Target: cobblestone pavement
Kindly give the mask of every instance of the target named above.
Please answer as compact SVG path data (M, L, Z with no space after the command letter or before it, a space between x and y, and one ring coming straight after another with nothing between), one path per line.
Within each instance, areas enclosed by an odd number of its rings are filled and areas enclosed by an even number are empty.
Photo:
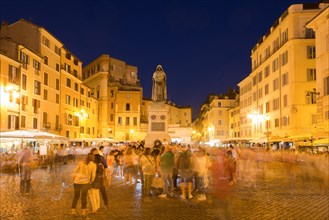
M159 220L164 219L245 219L318 219L322 220L329 219L329 205L328 176L325 176L316 169L312 167L301 165L270 162L262 163L239 161L239 180L232 188L226 184L227 180L222 178L217 178L214 174L211 178L211 187L206 191L206 201L200 201L196 198L188 200L180 200L180 192L176 191L174 196L170 198L159 198L160 190L154 189L152 195L148 197L142 196L139 182L135 188L123 186L121 179L114 179L113 184L107 187L110 204L108 210L101 210L95 215L89 214L86 219L155 219ZM32 189L29 195L18 193L19 180L18 175L6 174L0 174L0 220L19 219L29 220L46 219L85 219L80 216L69 216L73 193L73 186L70 182L71 174L75 164L70 164L62 167L58 170L49 172L45 169L35 169L32 174ZM92 207L88 204L88 208Z

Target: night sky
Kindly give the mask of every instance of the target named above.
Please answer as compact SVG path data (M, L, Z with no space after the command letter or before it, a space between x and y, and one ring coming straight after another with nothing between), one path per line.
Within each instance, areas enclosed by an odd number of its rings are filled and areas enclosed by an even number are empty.
M6 0L1 3L0 12L0 21L6 21L10 24L22 18L44 27L56 37L75 55L86 65L91 61L102 54L108 54L113 57L125 61L127 64L137 66L139 70L138 74L144 90L144 97L151 98L152 76L158 64L162 65L167 76L168 98L179 106L192 106L194 118L200 106L210 93L225 93L229 87L236 88L238 83L250 73L251 65L250 57L252 48L261 37L266 33L277 18L292 4L318 2L318 0L226 0L184 0L168 1L147 0L85 1L24 1Z

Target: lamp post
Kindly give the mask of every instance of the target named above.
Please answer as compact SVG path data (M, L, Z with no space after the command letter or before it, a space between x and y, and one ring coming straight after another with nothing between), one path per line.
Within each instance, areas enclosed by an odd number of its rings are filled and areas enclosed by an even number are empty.
M85 130L83 126L82 125L82 121L88 117L88 114L83 110L81 110L78 114L79 119L80 133L79 131L80 137L81 139L81 133L82 129L80 128L83 128L83 132L85 136Z
M306 95L306 96L310 98L311 105L312 104L316 104L316 95L319 95L320 93L321 92L317 92L315 88L313 88L313 91L308 91Z

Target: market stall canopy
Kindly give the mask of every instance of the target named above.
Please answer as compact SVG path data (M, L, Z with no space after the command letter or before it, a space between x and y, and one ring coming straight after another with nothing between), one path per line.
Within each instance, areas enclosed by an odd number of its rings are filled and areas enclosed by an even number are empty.
M314 146L329 146L329 138L324 138L322 139L314 140Z
M8 131L0 132L0 138L4 139L5 138L13 138L32 139L47 139L63 141L68 141L68 138L58 135L43 131L35 130L14 130L12 131Z

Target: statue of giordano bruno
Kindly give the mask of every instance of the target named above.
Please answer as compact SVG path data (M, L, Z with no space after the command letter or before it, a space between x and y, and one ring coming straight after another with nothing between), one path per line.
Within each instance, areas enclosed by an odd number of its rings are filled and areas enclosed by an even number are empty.
M152 101L157 102L162 102L167 100L167 96L166 79L166 75L161 65L158 65L155 72L154 71L153 78L152 97Z

